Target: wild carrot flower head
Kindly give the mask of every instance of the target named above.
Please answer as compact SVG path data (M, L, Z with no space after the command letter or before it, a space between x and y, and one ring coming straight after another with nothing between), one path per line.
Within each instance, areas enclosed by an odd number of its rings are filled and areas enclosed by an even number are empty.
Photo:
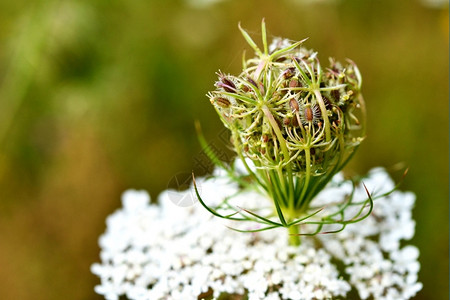
M255 52L255 56L249 59L243 58L243 71L237 76L219 71L214 91L209 92L207 96L224 124L231 132L234 149L245 165L251 179L266 194L274 201L274 206L279 222L275 222L268 216L263 216L251 211L247 211L253 220L266 224L270 228L280 226L288 227L295 235L299 224L315 214L309 206L312 199L320 192L336 173L342 169L352 156L364 137L365 131L365 108L361 90L362 79L358 67L350 60L343 64L331 58L327 67L321 65L317 52L303 47L304 40L297 42L279 38L275 38L272 43L268 44L265 24L263 19L262 26L262 48L259 48L246 31L239 26L241 33ZM332 218L321 217L317 224L329 224L335 222L345 226L342 214L346 206L338 206L339 213L334 213ZM353 222L366 217L371 209L350 219ZM253 171L245 162L249 158L256 167ZM368 202L363 204L372 207L372 202L369 195ZM221 216L216 211L210 210L215 214Z
M274 169L282 166L284 172L289 167L295 175L304 176L307 172L313 176L321 176L339 171L362 140L364 132L364 105L361 93L361 75L356 65L352 61L342 64L331 58L328 67L321 66L316 52L302 47L303 41L295 42L276 38L269 47L263 30L263 50L259 49L242 28L243 35L256 52L256 56L243 62L243 71L237 76L219 72L215 91L210 92L208 96L226 127L231 130L236 150L254 161L257 166Z

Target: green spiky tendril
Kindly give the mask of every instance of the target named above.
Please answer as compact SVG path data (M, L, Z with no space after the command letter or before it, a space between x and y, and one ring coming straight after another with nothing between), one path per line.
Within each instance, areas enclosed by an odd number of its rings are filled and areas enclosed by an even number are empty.
M256 53L256 57L247 60L243 56L243 72L236 77L219 72L215 90L208 93L208 97L225 126L230 130L235 151L247 169L250 182L255 185L273 201L273 215L264 215L242 208L236 208L233 214L221 214L220 210L233 208L226 201L217 207L209 207L200 196L194 183L199 201L209 211L216 216L226 219L262 223L263 227L252 231L260 231L281 227L287 227L291 235L291 244L300 244L299 235L311 235L322 233L325 225L341 225L336 231L341 231L347 224L357 222L365 218L371 213L373 205L372 197L368 194L367 200L361 203L352 203L352 194L341 203L336 204L337 210L327 215L319 214L322 209L310 207L311 201L348 162L365 136L365 105L360 91L362 81L360 73L356 65L350 59L345 66L331 58L329 68L322 69L316 52L300 47L305 40L293 43L286 40L276 39L269 48L264 20L262 24L262 37L263 49L259 48L246 31L239 26L241 32L248 43ZM317 225L314 232L299 232L299 227L304 224ZM345 214L346 208L360 206L359 212L350 217ZM201 136L201 143L210 154L213 161L218 161L207 148L207 144ZM246 158L252 159L256 169L250 168L246 162ZM231 177L243 183L234 173L232 169L228 168Z

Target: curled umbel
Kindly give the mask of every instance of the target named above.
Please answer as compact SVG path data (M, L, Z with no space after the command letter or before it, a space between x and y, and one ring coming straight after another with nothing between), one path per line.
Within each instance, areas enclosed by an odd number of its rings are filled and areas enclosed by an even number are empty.
M304 40L295 42L286 39L276 38L268 45L265 24L263 20L262 25L262 49L255 43L245 30L238 26L244 37L255 52L255 56L249 59L243 58L243 71L238 75L231 75L219 71L214 91L209 92L207 96L226 127L231 131L232 141L236 152L243 161L252 160L257 171L248 170L251 176L275 202L278 214L282 222L286 213L291 220L308 212L309 203L334 175L342 169L352 156L364 137L365 131L365 108L361 90L362 79L356 64L349 60L344 64L330 58L328 66L321 66L317 52L303 47Z
M218 72L218 80L215 85L217 89L207 94L226 127L231 130L236 150L254 161L258 165L270 168L289 165L294 173L301 174L309 171L314 177L332 170L339 171L342 165L363 139L364 129L364 103L360 92L361 86L361 76L357 67L352 61L348 60L346 64L342 64L330 58L328 67L322 67L317 56L317 52L302 47L302 42L293 42L277 38L262 51L251 40L250 45L255 47L256 57L244 61L243 70L238 76ZM241 29L245 37L250 37Z

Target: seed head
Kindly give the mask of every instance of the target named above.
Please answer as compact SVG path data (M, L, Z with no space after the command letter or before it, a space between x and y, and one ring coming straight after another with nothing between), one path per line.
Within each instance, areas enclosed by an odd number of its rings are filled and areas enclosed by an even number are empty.
M296 100L293 98L289 100L289 104L291 109L293 113L295 113L299 111L299 106L297 100Z
M304 210L307 205L333 175L342 169L364 138L365 108L361 92L361 75L355 63L349 60L344 64L331 59L328 67L321 66L317 52L303 47L304 40L296 43L286 39L275 38L269 46L263 21L262 32L264 48L260 49L247 33L240 27L244 37L255 52L255 56L243 62L243 71L237 75L229 75L219 72L215 90L210 92L208 96L226 127L231 130L235 149L241 158L251 158L258 170L277 170L276 176L287 176L277 183L290 183L294 186L273 196L281 195L290 199L280 199L280 207L289 207L290 212ZM265 179L263 172L258 182L273 182L273 178Z
M231 103L228 99L221 97L216 97L213 102L217 105L222 108L228 108L231 104Z

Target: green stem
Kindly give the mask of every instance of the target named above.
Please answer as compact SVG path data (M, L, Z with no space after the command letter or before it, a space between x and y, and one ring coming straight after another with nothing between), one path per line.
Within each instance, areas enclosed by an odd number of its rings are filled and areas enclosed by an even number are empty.
M305 150L305 161L306 167L305 174L306 178L305 179L304 184L300 198L300 203L301 207L308 204L304 202L304 197L308 188L309 183L310 179L311 168L310 163L311 163L310 152L310 147L307 147Z
M279 186L278 178L276 176L272 176L273 171L271 171L265 170L266 175L266 179L269 195L271 198L274 204L276 212L279 218L281 223L286 227L287 223L284 217L281 207L280 202L280 198L282 201L283 197L280 193L282 192L278 186Z
M326 137L326 142L330 142L331 140L331 136L330 123L328 117L328 113L326 109L324 101L319 90L315 89L314 92L317 101L319 105L324 122L325 131Z
M273 129L278 140L283 154L283 161L287 162L290 158L288 149L284 138L281 132L279 127L268 107L265 104L262 109L272 128ZM288 181L284 187L287 194L287 203L289 203L290 209L293 210L294 206L294 191L292 170L290 164L287 164L286 166ZM280 181L284 179L282 172L280 172ZM279 170L281 171L281 168Z
M263 189L267 191L267 186L263 184L260 179L255 172L253 172L248 165L242 152L239 142L238 134L236 130L237 129L231 128L230 129L232 132L232 138L234 146L235 149L239 157L243 163L250 177L256 181Z
M299 226L295 225L288 227L289 239L289 245L294 246L299 246L301 243L299 232Z
M278 126L278 125L269 109L265 104L262 108L262 109L264 113L276 135L279 142L284 156L283 160L286 161L290 160L289 159L289 152L287 148L285 140Z

